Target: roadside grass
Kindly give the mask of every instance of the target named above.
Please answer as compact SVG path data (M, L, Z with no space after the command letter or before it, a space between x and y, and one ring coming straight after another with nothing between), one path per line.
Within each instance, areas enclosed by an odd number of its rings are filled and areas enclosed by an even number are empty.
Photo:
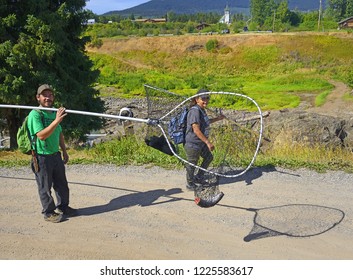
M183 169L183 164L176 157L167 155L146 145L143 140L133 136L98 144L91 148L70 149L68 151L70 158L69 164L113 164L119 166L158 166L167 169ZM309 147L299 143L295 144L291 143L287 143L275 148L264 151L260 151L255 161L254 166L259 167L273 166L286 168L293 170L303 168L314 170L318 172L334 171L338 170L351 173L353 172L353 161L352 152L347 149L339 148L333 148L317 145ZM19 167L28 166L30 172L30 164L31 156L25 155L16 150L14 151L6 151L2 150L0 153L0 167ZM251 157L243 156L238 153L233 162L241 167L245 167L250 161ZM228 151L218 151L221 154ZM239 161L239 156L243 159ZM217 155L214 159L217 160Z
M291 169L305 168L319 172L334 171L341 171L351 173L353 172L353 163L352 152L348 149L326 147L322 145L308 146L298 143L289 145L289 142L288 145L283 145L270 150L265 153L260 153L255 164L257 166L276 166Z

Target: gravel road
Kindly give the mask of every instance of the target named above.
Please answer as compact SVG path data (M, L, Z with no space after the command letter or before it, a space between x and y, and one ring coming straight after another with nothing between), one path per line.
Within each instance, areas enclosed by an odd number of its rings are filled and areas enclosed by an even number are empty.
M155 167L118 167L111 165L67 165L67 172L71 193L71 206L79 210L79 215L68 219L58 225L43 221L33 174L26 168L0 168L0 258L15 260L59 259L64 260L136 260L140 259L169 260L225 260L236 259L259 260L292 260L297 259L334 260L353 259L353 193L352 189L353 175L340 172L317 173L310 170L252 169L239 179L221 179L220 186L225 195L218 205L211 208L200 208L194 202L194 193L185 189L185 175L183 170L167 170Z

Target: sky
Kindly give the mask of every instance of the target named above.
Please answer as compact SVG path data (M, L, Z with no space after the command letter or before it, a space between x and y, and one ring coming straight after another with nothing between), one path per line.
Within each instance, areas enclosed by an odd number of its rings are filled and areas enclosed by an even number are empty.
M130 8L147 2L151 0L86 0L86 6L85 8L90 10L94 13L98 15L104 14L104 13L112 11L122 10Z

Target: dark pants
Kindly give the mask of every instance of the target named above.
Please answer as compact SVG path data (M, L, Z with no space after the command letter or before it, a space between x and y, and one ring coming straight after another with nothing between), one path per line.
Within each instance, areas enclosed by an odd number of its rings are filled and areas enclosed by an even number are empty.
M43 210L42 211L43 214L49 214L54 212L57 207L62 209L68 206L69 202L69 190L65 172L65 166L62 159L60 152L52 155L37 155L39 170L35 175L35 177L38 187L38 191ZM56 206L51 193L52 186L56 194L57 204ZM33 168L33 162L32 164L32 170Z
M213 159L213 155L212 154L208 148L207 145L203 145L201 149L196 149L191 147L186 144L184 147L186 154L187 157L187 161L195 165L198 165L198 162L201 156L202 160L203 159L201 164L200 167L207 169ZM194 183L195 181L195 167L189 164L186 164L186 179L188 183ZM204 172L203 170L199 170L196 176L200 177L201 178L203 176Z

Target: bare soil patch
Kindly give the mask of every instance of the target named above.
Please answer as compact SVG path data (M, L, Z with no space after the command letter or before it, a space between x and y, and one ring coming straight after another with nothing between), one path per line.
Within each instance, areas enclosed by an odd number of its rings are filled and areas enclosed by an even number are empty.
M344 95L349 93L353 90L342 82L330 80L330 82L335 87L329 95L328 94L327 100L322 106L309 108L308 111L332 116L336 117L340 117L348 115L352 116L353 108L353 102L346 102L344 99Z

